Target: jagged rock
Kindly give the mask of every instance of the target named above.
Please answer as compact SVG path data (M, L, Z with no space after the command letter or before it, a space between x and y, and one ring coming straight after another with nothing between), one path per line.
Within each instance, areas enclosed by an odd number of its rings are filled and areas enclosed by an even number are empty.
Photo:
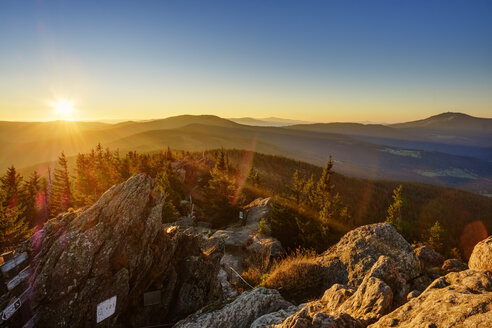
M409 243L389 224L375 224L357 228L348 233L334 246L323 254L319 261L322 265L336 259L342 267L337 270L338 274L344 275L343 282L336 284L327 289L321 299L307 304L295 314L285 320L282 327L318 327L317 324L326 320L336 327L341 324L365 326L376 321L381 317L407 301L407 297L411 282L422 275L421 264Z
M394 311L383 317L369 328L384 327L489 327L492 320L492 280L490 272L483 272L471 270L451 273L434 281L421 295L411 300Z
M362 326L360 323L349 315L345 313L338 315L330 315L323 312L316 312L316 309L306 306L295 314L286 319L282 324L273 326L276 328L361 328Z
M445 274L447 274L453 272L458 272L463 271L468 269L467 265L460 261L461 260L453 259L449 259L445 260L441 268L441 271Z
M116 313L100 324L109 325L129 324L134 326L172 322L189 314L210 303L221 299L221 286L217 277L224 248L219 240L206 240L200 235L191 235L170 228L166 230L163 224L163 200L160 194L155 192L153 180L145 175L136 175L124 183L111 188L91 207L83 211L69 213L51 221L31 238L32 275L30 281L32 295L31 305L40 316L40 326L63 327L96 327L96 310L98 303L116 296ZM160 290L160 304L144 307L143 296L144 292Z
M339 242L324 253L324 257L337 257L345 264L348 275L348 285L352 287L358 287L382 254L393 261L396 269L403 280L408 281L420 275L421 271L421 264L414 252L412 246L401 236L391 224L385 223L378 223L359 227L349 232L343 236Z
M375 321L392 310L392 309L406 301L406 285L396 268L395 264L389 257L381 256L370 271L354 294L343 303L337 310L338 313L347 313L360 322L365 326Z
M296 313L300 308L300 306L291 306L286 309L282 309L262 316L257 319L251 324L250 328L268 328L280 324L288 317Z
M418 258L422 264L423 268L427 270L438 270L442 265L444 261L444 257L437 252L432 248L425 245L415 245L414 251Z
M475 246L471 255L469 261L468 265L470 269L479 270L492 270L492 236L490 236L484 240L483 240L476 245Z
M177 323L173 328L227 328L231 327L240 328L248 328L255 319L267 314L283 309L289 308L292 304L284 300L278 292L278 291L261 287L242 294L234 301L226 305L222 308L208 313L199 313L191 316Z
M331 288L327 289L320 300L320 301L324 308L330 309L331 311L335 311L348 299L354 294L354 290L343 285L339 284L334 284Z
M421 265L411 246L396 230L393 226L387 223L380 223L360 227L349 232L336 244L319 257L317 262L318 266L327 268L326 270L318 269L320 275L310 277L309 286L315 287L313 293L307 288L299 288L304 291L303 297L313 299L321 296L321 293L335 283L342 284L355 289L360 285L382 255L387 258L386 262L391 261L391 265L385 266L386 274L381 272L378 277L383 276L392 281L391 286L396 289L394 301L398 304L405 300L409 290L407 283L421 274ZM283 294L288 296L287 292L296 289L285 285L281 279L268 286L274 288L279 288Z
M330 317L341 317L345 318L348 314L352 320L365 327L369 324L374 322L398 305L403 302L402 298L406 296L405 288L405 282L396 269L395 263L389 258L384 256L380 256L357 290L338 284L334 284L331 288L327 289L321 299L307 304L297 313L283 323L302 321L304 326L308 323L311 324L305 327L314 327L314 322L319 318ZM398 298L397 302L394 298Z

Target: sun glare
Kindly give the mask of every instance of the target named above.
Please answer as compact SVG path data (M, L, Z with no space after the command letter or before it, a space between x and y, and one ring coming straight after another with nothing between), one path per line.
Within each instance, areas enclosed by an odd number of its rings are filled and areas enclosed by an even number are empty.
M62 118L66 119L70 119L74 110L73 103L70 102L65 100L60 100L54 104L54 110L57 115Z

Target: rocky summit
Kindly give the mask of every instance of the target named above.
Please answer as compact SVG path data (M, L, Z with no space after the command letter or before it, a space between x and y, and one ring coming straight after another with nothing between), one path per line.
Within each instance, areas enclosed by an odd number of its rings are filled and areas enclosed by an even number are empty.
M314 267L308 278L311 288L302 290L308 302L299 302L291 295L300 295L280 284L271 283L275 288L244 286L239 276L255 256L278 258L285 252L278 240L258 232L258 220L268 217L269 199L259 199L244 208L249 214L243 223L219 230L203 231L192 225L180 225L183 219L170 224L164 216L165 197L154 190L154 180L145 175L137 175L111 188L91 207L63 214L50 221L17 249L16 254L29 254L29 279L24 283L30 311L40 327L93 327L97 326L136 327L156 326L185 328L208 327L266 328L419 327L489 327L492 320L492 250L490 237L476 245L468 266L457 259L446 259L427 246L409 244L391 224L383 223L362 226L347 233L338 243L312 260ZM5 309L15 298L12 291L4 291L0 301ZM12 326L21 325L15 316L8 322Z

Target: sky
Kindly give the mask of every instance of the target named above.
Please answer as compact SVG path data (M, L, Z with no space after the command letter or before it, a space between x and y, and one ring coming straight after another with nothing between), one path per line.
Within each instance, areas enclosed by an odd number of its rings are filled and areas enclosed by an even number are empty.
M431 1L309 1L187 1L112 1L0 0L0 120L33 121L65 118L74 120L149 119L185 114L213 114L225 117L279 117L311 121L399 122L422 118L447 111L462 112L481 117L492 117L492 1ZM60 103L73 104L74 112L60 110Z

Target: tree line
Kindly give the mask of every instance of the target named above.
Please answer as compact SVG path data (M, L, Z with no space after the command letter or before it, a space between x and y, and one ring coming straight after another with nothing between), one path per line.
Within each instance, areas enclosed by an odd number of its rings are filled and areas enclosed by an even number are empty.
M277 156L254 154L239 150L215 150L198 153L166 150L152 153L138 153L133 150L121 155L119 151L103 148L100 144L89 152L79 154L69 162L64 153L60 154L56 164L44 177L35 172L23 178L12 165L0 178L0 247L4 250L11 249L49 219L69 210L80 208L93 204L108 189L115 184L120 183L137 173L145 173L156 179L156 187L165 197L163 216L165 221L172 222L181 217L191 215L191 202L195 205L193 215L195 220L207 221L215 228L220 228L238 220L238 213L241 207L258 197L273 197L268 226L263 219L262 232L271 234L280 240L285 247L293 250L298 247L311 248L321 252L333 244L346 232L363 224L386 221L394 225L407 240L414 242L424 242L439 251L460 254L457 249L447 250L459 246L459 234L466 221L458 220L455 225L450 225L445 211L452 212L464 218L471 217L479 219L488 203L478 196L459 191L446 189L446 193L437 197L439 187L427 186L408 183L404 187L389 182L371 181L340 176L333 171L333 159L329 159L323 168ZM250 163L244 167L244 158L252 158ZM489 224L485 216L482 221ZM454 207L461 209L453 212Z

